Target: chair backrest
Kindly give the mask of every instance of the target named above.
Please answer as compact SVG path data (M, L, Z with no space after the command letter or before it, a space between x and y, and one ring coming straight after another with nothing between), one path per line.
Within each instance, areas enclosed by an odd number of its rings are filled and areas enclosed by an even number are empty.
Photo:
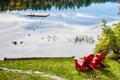
M94 54L89 54L89 55L85 57L84 62L82 66L84 67L88 66L93 59L94 58Z
M96 57L95 62L98 63L103 61L107 55L107 53L106 52L102 52L102 53L96 55Z

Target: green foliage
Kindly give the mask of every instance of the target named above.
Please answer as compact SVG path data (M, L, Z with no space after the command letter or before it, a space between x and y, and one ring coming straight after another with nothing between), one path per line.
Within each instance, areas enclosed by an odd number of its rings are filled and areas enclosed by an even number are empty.
M99 40L98 44L96 44L96 47L94 51L96 52L94 53L100 53L98 52L104 51L108 52L111 51L116 54L119 55L120 55L120 22L116 23L111 26L106 25L106 21L104 19L102 23L100 26L97 26L102 28L102 30Z
M116 40L117 48L120 48L120 22L117 23L112 25L116 27L113 29L113 31L114 33L116 37L115 36ZM120 54L120 51L119 52Z

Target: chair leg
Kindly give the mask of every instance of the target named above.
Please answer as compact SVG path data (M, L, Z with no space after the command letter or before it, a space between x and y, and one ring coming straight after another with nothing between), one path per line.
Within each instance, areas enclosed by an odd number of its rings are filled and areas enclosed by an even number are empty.
M76 69L78 69L83 72L86 72L85 68L79 65L78 66L77 64Z
M102 68L106 68L106 67L101 61L100 65Z
M95 69L90 65L87 66L88 68L89 69L92 71Z
M94 69L98 69L98 67L95 63L91 62L90 64Z
M86 72L86 71L83 67L79 67L79 68L82 72Z

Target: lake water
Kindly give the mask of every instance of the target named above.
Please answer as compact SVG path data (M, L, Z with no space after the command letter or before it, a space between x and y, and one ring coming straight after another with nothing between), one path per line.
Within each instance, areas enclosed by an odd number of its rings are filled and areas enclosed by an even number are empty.
M104 18L110 26L111 22L112 23L119 21L120 16L118 16L118 5L119 7L118 1L107 0L95 2L89 2L80 6L75 4L78 4L74 1L76 0L68 0L67 1L69 1L70 5L64 6L64 4L56 5L57 1L52 5L51 6L47 5L47 7L43 7L37 8L40 6L36 7L24 8L23 9L24 5L21 9L21 6L17 7L13 7L5 6L3 7L2 3L5 3L4 1L0 3L0 11L1 9L0 18L0 59L3 61L4 57L11 58L32 57L69 57L74 56L79 57L83 57L83 56L93 52L95 45L97 42L96 38L98 34L100 34L101 30L99 29L93 29L95 26L101 23ZM51 14L47 17L32 17L26 16L29 14ZM11 5L19 5L19 3L15 2L7 2L7 0L6 0L6 5L8 3ZM37 4L41 4L38 2L34 3ZM49 4L51 3L52 4L54 2L49 2ZM86 38L87 40L89 42L86 42ZM25 0L28 1L30 0ZM62 0L65 1L66 1L66 0Z

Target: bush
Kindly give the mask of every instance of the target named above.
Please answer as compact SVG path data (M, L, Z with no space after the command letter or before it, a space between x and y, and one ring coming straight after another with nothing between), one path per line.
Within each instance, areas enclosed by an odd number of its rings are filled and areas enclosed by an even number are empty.
M98 53L102 51L110 52L110 51L115 54L118 55L120 55L120 22L116 23L111 26L106 25L106 21L104 19L102 23L102 24L96 27L101 27L102 31L100 35L99 36L99 41L96 45L95 50L94 48L95 53Z

